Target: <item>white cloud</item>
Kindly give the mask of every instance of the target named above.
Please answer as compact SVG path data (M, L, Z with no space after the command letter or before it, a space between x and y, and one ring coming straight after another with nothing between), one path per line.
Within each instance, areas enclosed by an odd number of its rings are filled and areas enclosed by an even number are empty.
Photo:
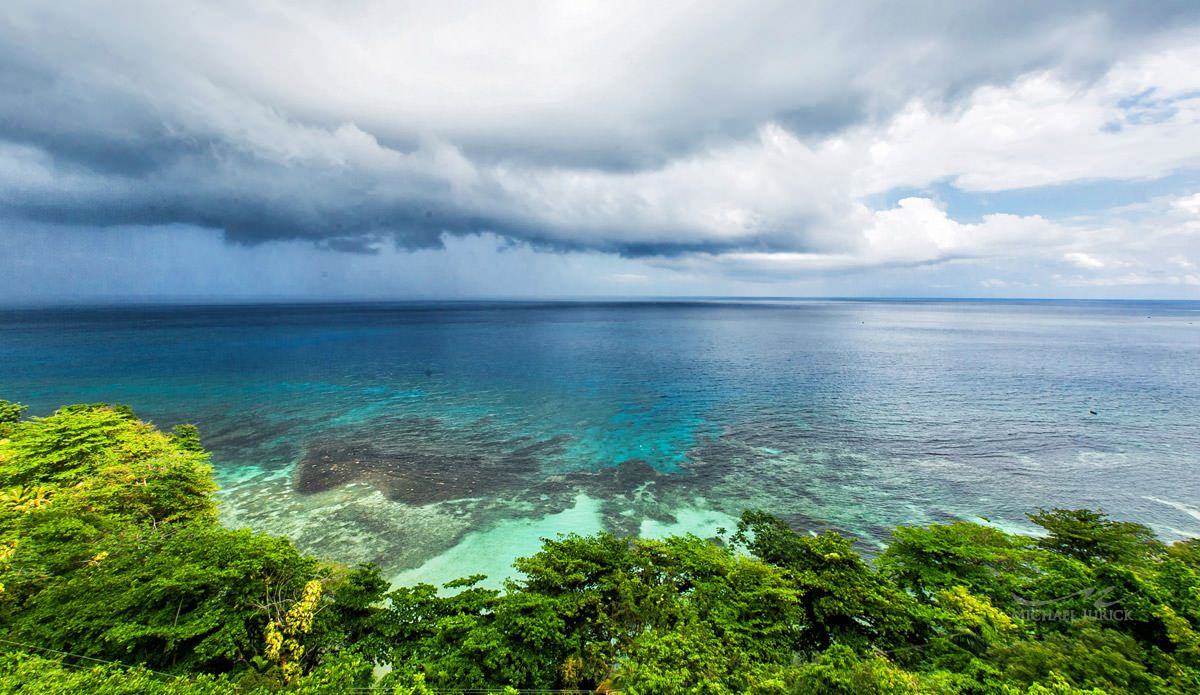
M1184 213L1195 217L1200 218L1200 192L1180 198L1174 203L1177 208Z
M1020 240L1026 251L1054 246L1068 230L1010 216L996 216L966 237L965 227L916 204L882 212L886 222L862 206L863 197L896 188L919 187L946 178L965 190L985 191L1054 185L1105 178L1120 180L1151 178L1200 167L1200 71L1181 72L1180 65L1200 65L1200 35L1118 64L1095 84L1081 83L1047 71L1026 75L1010 85L981 87L958 108L943 112L918 99L882 126L863 126L817 141L804 140L773 124L762 127L753 140L725 144L651 170L631 172L567 169L506 168L490 174L529 222L549 228L549 237L564 240L730 245L762 243L803 254L864 252L859 261L919 260L996 248L1005 234ZM1178 200L1181 210L1200 211L1200 193ZM898 224L923 230L906 236L893 231ZM1039 225L1040 235L1026 234L1028 225ZM865 246L856 241L864 233L872 238Z
M1006 214L990 214L977 224L963 224L949 218L945 211L926 198L907 198L899 201L898 208L874 212L874 223L863 234L866 241L865 256L880 263L903 262L920 263L956 258L1008 255L1022 251L1032 245L1046 247L1062 242L1065 230L1037 216L1018 216Z
M1003 81L1035 67L1057 66L1081 75L1158 35L1176 17L1155 7L1020 8L946 5L898 7L891 3L710 3L700 7L683 1L645 2L400 3L379 1L350 3L129 2L117 5L90 0L51 3L11 0L0 14L0 35L23 54L18 61L61 72L64 90L76 79L149 104L154 117L172 121L193 114L220 119L204 105L240 99L257 102L290 120L332 129L348 122L393 145L432 135L473 151L477 147L509 153L589 151L603 159L623 152L642 162L721 136L728 125L749 129L782 115L806 129L839 128L877 110L881 114L921 93L937 97L982 83ZM106 125L134 129L138 123L107 120ZM98 104L83 100L83 116Z
M1067 252L1063 257L1067 262L1080 268L1087 269L1101 269L1106 267L1106 263L1090 254L1082 252Z
M1190 34L1174 43L1116 64L1101 80L1089 85L1050 71L1027 74L1010 85L981 87L960 108L940 113L917 100L895 118L870 146L871 156L862 173L861 190L871 192L898 186L921 185L947 177L963 190L986 191L1053 185L1089 179L1131 179L1160 177L1178 169L1200 166L1200 70L1200 35Z
M801 277L900 267L916 269L956 265L975 269L973 274L1000 267L1011 268L1011 275L973 282L984 289L1022 293L1034 290L1041 295L1072 288L1121 288L1125 287L1196 288L1200 261L1200 231L1194 227L1193 213L1183 211L1185 198L1164 198L1142 205L1133 216L1088 218L1065 222L1048 220L1038 216L988 215L974 225L956 222L930 198L904 198L893 208L871 212L869 221L855 237L854 249L841 253L765 252L736 252L694 255L658 261L659 266L682 272L721 274L764 282L782 282Z
M989 215L977 224L963 224L952 219L932 199L911 197L901 200L895 208L871 212L859 211L868 220L857 234L842 239L851 243L846 251L835 253L811 252L761 252L739 251L716 254L702 254L675 261L663 261L669 267L686 267L700 259L704 264L728 269L741 275L760 273L771 278L807 272L826 273L882 266L919 266L944 262L1025 255L1030 247L1051 248L1069 243L1070 230L1037 216Z

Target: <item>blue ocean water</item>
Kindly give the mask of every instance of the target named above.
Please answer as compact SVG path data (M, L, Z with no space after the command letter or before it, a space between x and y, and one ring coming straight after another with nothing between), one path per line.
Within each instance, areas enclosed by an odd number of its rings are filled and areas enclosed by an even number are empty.
M536 548L540 536L605 529L649 535L686 531L710 536L748 507L770 511L805 529L837 528L876 548L892 525L981 517L1006 528L1030 529L1023 512L1048 506L1091 507L1148 524L1166 539L1200 534L1200 302L889 301L716 301L432 303L11 309L0 312L0 398L24 402L41 415L66 402L125 402L162 427L195 421L214 456L225 523L289 535L304 549L347 562L378 561L399 581L440 580L482 569L499 577L514 556Z

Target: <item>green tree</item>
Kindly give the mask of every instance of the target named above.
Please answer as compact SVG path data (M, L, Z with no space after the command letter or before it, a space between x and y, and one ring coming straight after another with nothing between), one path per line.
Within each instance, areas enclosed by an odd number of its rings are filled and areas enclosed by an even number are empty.
M795 646L806 655L815 655L837 642L860 649L875 646L891 651L926 642L933 630L932 615L919 606L913 597L873 570L852 548L852 541L832 532L811 536L797 534L779 519L760 512L748 512L742 515L734 541L742 544L763 561L784 569L799 593L806 619Z
M880 572L891 581L922 601L935 602L938 592L964 585L972 593L987 597L994 605L1006 608L1014 607L1013 594L1021 592L1039 576L1038 554L1031 550L1032 541L1027 538L1014 536L994 528L969 522L957 521L926 527L898 527L893 530L891 541L876 563Z
M1047 535L1036 542L1039 546L1056 553L1077 559L1088 564L1109 563L1141 563L1160 556L1165 549L1150 529L1140 524L1110 520L1104 513L1083 509L1059 509L1043 510L1028 515L1031 520L1046 530Z

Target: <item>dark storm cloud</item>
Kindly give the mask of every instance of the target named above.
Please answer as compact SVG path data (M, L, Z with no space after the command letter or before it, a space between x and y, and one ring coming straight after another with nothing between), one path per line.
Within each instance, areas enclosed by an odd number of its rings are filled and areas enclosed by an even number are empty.
M0 10L0 213L5 219L88 227L182 223L220 229L232 243L305 238L333 250L370 252L385 238L406 249L438 246L443 235L489 231L553 249L595 249L633 256L695 252L805 250L821 246L819 226L842 211L821 201L744 227L747 231L726 235L719 220L706 227L687 216L693 188L637 191L637 179L620 196L587 181L606 174L649 174L754 138L765 123L775 123L803 140L886 119L916 96L948 104L982 84L1003 83L1032 69L1052 67L1081 77L1100 74L1126 51L1197 20L1200 3L820 3L804 7L792 2L607 10L601 17L576 17L560 6L416 8L410 16L385 4L333 10L302 3L265 10L235 3L11 3ZM550 210L566 192L573 196L570 210Z
M36 222L99 227L139 225L150 226L178 223L221 229L232 243L254 243L271 239L329 240L331 247L359 248L352 239L380 232L401 236L405 247L437 247L442 230L466 231L468 225L453 211L436 213L429 193L412 189L404 196L380 198L361 188L355 175L298 169L252 161L217 143L199 152L165 147L151 150L163 158L161 162L130 156L115 159L126 165L121 172L113 172L111 160L105 168L91 167L83 158L96 150L88 149L55 158L63 163L57 172L65 186L5 201L8 212ZM84 180L75 190L70 190L72 180Z

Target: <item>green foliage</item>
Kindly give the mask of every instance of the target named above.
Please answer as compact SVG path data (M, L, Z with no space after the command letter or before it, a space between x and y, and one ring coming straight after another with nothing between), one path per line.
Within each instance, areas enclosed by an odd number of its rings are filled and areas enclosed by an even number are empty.
M0 693L36 693L48 695L73 695L80 693L111 695L224 695L230 691L230 684L225 680L206 675L180 679L165 677L143 668L127 668L111 665L80 667L54 660L19 652L0 655Z
M317 578L330 583L330 598L344 582L342 575L298 553L287 540L217 526L211 472L205 451L194 445L194 431L184 430L171 437L136 419L128 408L98 405L64 407L49 417L18 421L0 446L0 613L6 633L22 642L99 659L144 664L157 670L218 672L246 668L264 648L264 630L301 595L305 583ZM312 667L341 643L337 630L320 622L312 640L328 642L309 651L305 666Z
M1055 675L1059 681L1078 688L1098 688L1108 692L1162 692L1165 684L1163 679L1149 672L1145 666L1143 648L1131 637L1116 630L1106 629L1086 621L1071 625L1068 633L1051 633L1043 640L1018 642L994 650L990 656L1002 670L1008 681L1026 685L1050 682Z
M46 587L27 601L12 629L21 641L92 657L146 664L152 668L219 672L251 659L263 650L262 634L272 613L269 601L294 602L301 594L306 578L316 575L317 561L302 556L285 540L245 531L231 531L211 523L192 523L167 528L134 527L98 546L97 560Z
M1047 537L1038 540L1039 546L1058 554L1073 558L1089 564L1106 563L1134 564L1146 561L1162 553L1164 549L1147 527L1139 524L1110 520L1102 513L1086 510L1055 509L1050 511L1044 510L1028 515L1030 519L1047 531Z
M1036 554L1030 550L1030 539L1010 535L991 527L960 521L927 527L899 527L894 530L891 542L877 562L879 570L891 581L922 601L933 602L937 592L963 585L972 593L986 597L997 606L1009 606L1012 602L1012 595L1021 591L1036 575Z
M0 439L7 437L26 409L23 405L4 400L0 400Z
M734 539L767 563L782 568L797 590L804 618L794 646L810 657L837 643L864 649L871 646L894 649L925 641L932 628L931 615L920 607L913 597L872 569L852 548L852 541L832 532L812 536L796 534L778 519L762 513L744 513Z
M796 674L792 692L796 695L899 695L922 693L919 677L903 670L877 654L860 655L847 646L838 644L833 646L824 652L816 662L801 667Z
M191 424L179 424L172 428L171 439L176 446L187 451L200 452L204 451L200 438L198 426Z
M174 675L157 672L141 667L127 667L116 664L80 665L22 652L0 653L0 693L36 693L40 695L77 695L81 693L104 695L265 695L284 692L300 695L349 695L370 684L370 665L354 655L346 655L331 659L291 684L257 674L235 673L217 675L201 674ZM423 695L432 691L402 690L397 692Z
M767 513L747 512L727 545L688 536L653 540L571 535L545 540L539 552L516 562L519 575L500 590L483 588L477 575L445 584L390 588L376 566L345 568L305 556L286 540L217 525L210 467L195 426L181 424L168 435L137 419L127 407L102 404L68 406L45 418L20 419L24 408L0 400L0 683L0 692L199 693L342 693L374 684L401 693L615 688L632 695L688 693L915 693L1037 695L1200 692L1200 540L1163 545L1144 527L1085 510L1042 510L1030 517L1047 532L1036 540L968 522L896 529L889 546L872 565L840 534L800 534ZM388 667L375 681L373 667Z
M68 485L81 479L114 458L123 458L125 446L139 444L135 423L121 413L106 407L96 408L63 408L48 418L36 418L18 423L9 434L10 440L3 449L3 467L0 471L0 486L41 482Z
M211 495L215 490L205 452L180 448L172 439L132 416L127 409L102 405L64 407L48 418L34 418L16 423L5 440L0 440L0 542L12 549L0 569L5 592L0 595L0 612L11 608L45 586L91 564L118 537L139 525L161 526L192 521L214 523L216 515Z

